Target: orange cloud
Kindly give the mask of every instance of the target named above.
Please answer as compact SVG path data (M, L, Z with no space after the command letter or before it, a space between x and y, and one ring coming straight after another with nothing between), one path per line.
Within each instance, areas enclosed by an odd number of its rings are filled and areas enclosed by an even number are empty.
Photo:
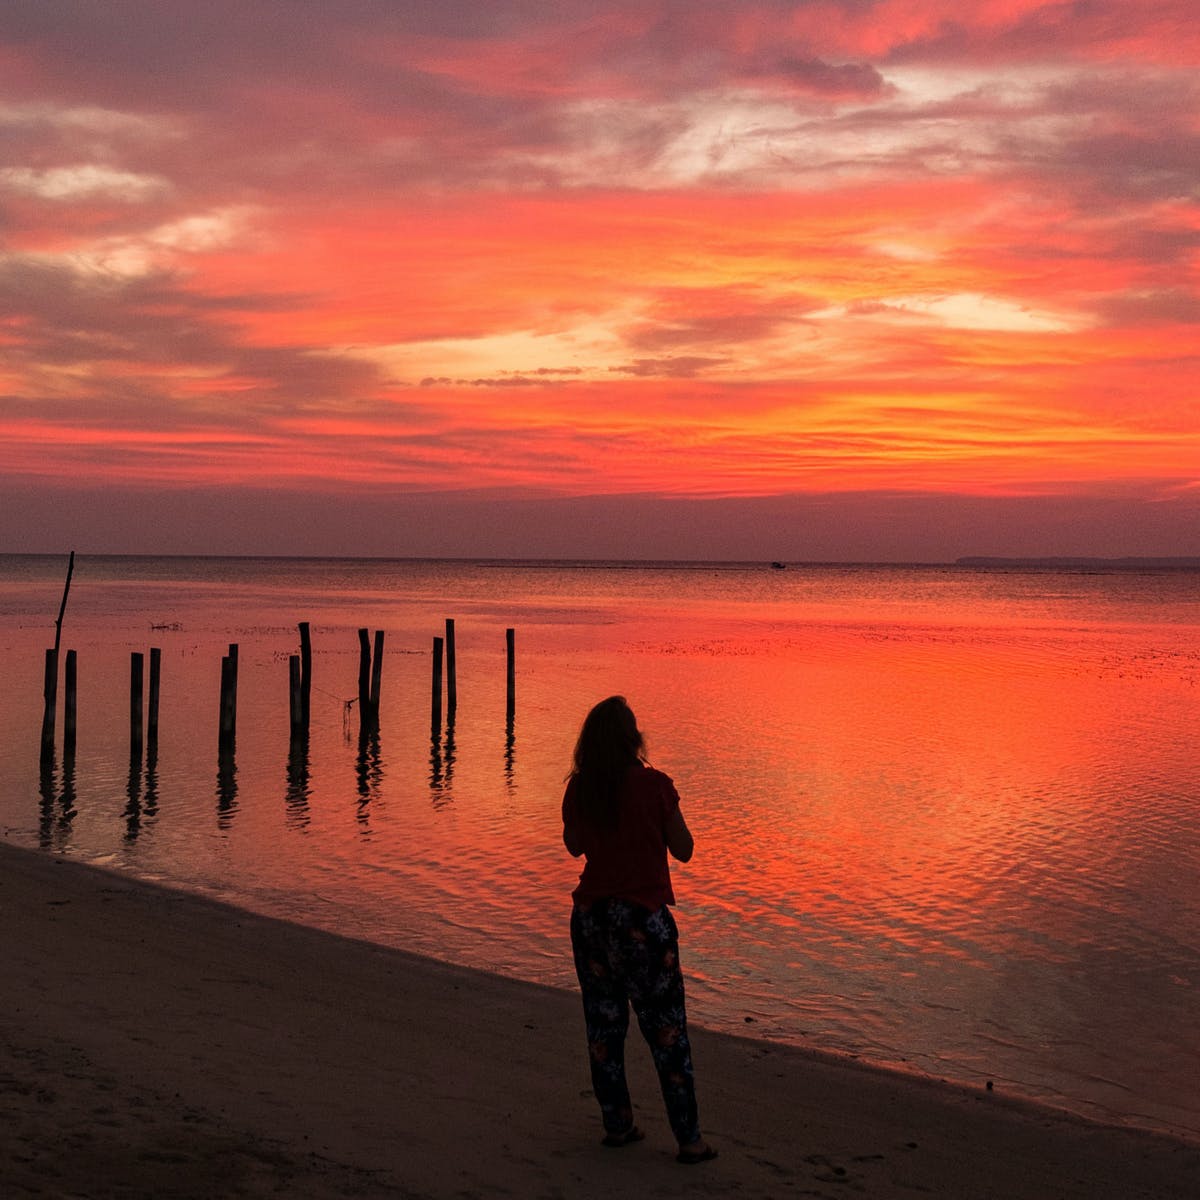
M683 23L657 4L567 2L538 17L502 1L454 0L403 19L355 0L306 24L269 0L221 25L179 5L133 5L120 37L81 5L77 29L0 14L0 117L4 240L0 247L0 461L11 478L182 486L429 489L518 487L562 495L756 496L864 492L1006 495L1137 482L1156 495L1187 485L1200 458L1194 389L1200 223L1195 204L1197 31L1188 6L1169 0L1133 7L1105 0L1076 11L1032 0L720 5L698 0Z

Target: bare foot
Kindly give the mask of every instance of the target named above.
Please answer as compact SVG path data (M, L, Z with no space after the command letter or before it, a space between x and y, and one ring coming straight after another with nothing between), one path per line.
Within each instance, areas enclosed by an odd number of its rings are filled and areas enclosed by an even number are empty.
M683 1164L692 1165L712 1160L718 1156L718 1151L707 1142L702 1139L698 1140L685 1147L681 1146L677 1155L676 1161Z
M606 1147L613 1148L618 1148L626 1146L644 1139L645 1134L634 1124L629 1129L622 1132L612 1132L606 1133L601 1144Z

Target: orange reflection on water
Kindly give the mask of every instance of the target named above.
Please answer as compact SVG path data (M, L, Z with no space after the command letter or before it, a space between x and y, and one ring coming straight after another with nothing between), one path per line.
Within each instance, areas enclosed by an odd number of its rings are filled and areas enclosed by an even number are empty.
M777 931L828 918L843 922L858 946L930 951L982 961L1012 945L1006 927L1018 914L1022 929L1042 939L1042 953L1082 936L1088 906L1045 901L1048 896L1082 894L1098 863L1116 886L1143 861L1130 811L1140 800L1124 783L1153 778L1155 754L1178 755L1178 746L1153 736L1183 683L1157 672L1132 680L1120 668L1132 649L1122 633L1080 642L1070 654L1001 630L892 628L887 631L819 631L783 654L728 646L708 695L687 688L688 703L704 708L736 695L721 734L715 738L679 713L684 744L672 746L671 714L661 717L661 758L686 764L680 781L690 817L704 843L706 866L696 870L714 912L743 916Z

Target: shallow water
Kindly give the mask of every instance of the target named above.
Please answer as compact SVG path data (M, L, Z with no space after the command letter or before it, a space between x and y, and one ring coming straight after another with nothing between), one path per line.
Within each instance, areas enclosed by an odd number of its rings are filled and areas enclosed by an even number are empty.
M628 696L647 732L652 762L675 777L699 846L694 861L674 870L694 1021L743 1033L811 1045L1023 1095L1095 1115L1200 1134L1200 1104L1192 1097L1200 1036L1200 756L1195 737L1200 659L1200 573L943 568L449 563L303 560L79 559L62 636L79 653L79 737L74 768L37 769L43 648L52 642L66 561L0 557L0 642L10 668L0 707L5 729L0 816L8 837L327 928L570 988L565 922L577 866L560 847L558 805L576 729L589 704L614 691ZM164 652L158 756L129 760L128 656L153 644ZM300 619L313 624L313 717L307 753L289 753L286 677ZM358 627L386 630L379 738L360 743L357 724ZM453 723L430 720L431 641L456 619L458 706ZM220 659L230 641L240 645L237 751L222 770L216 751ZM516 628L517 698L513 722L506 721L504 628Z

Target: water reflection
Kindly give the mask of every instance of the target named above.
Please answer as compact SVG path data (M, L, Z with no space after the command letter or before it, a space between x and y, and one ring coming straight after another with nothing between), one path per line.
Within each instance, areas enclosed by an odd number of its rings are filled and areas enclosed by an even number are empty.
M441 726L435 725L431 734L430 743L430 791L436 801L440 797L444 787L444 766L441 745Z
M127 796L127 803L123 813L126 825L126 840L136 840L141 828L142 811L141 796L142 781L141 777L142 763L140 741L131 751L126 792Z
M147 824L153 823L158 813L159 785L157 762L158 757L157 738L157 728L148 740L145 770L145 779L143 812Z
M309 738L307 729L302 728L290 738L286 775L287 785L285 794L286 822L289 828L304 829L310 824L309 799L311 791L310 774Z
M61 812L57 822L63 834L62 843L66 843L66 835L76 815L76 778L74 745L67 746L64 757L61 798L60 800Z
M504 761L504 773L506 789L511 793L515 790L514 765L515 755L515 717L511 709L507 715L506 726Z
M445 783L447 790L452 785L456 758L455 731L455 717L451 711L448 715L446 728L444 748L445 762Z
M224 830L230 827L237 810L237 797L238 793L236 760L232 747L223 742L219 751L216 790L218 828Z
M432 729L430 744L430 786L431 798L436 808L440 807L452 799L452 787L456 756L455 737L455 722L452 715L447 721L444 740L440 722L435 722Z
M40 761L39 786L39 843L43 849L51 849L54 824L54 814L57 766L56 755L53 747L44 747Z
M57 775L57 758L53 750L43 756L40 763L39 780L39 821L38 825L39 845L44 849L64 850L68 847L70 829L77 812L76 801L75 754L72 746L64 754L60 793Z
M356 778L358 798L357 820L364 827L369 824L370 805L373 799L377 797L384 772L381 756L381 740L378 728L368 728L360 732L356 762Z

